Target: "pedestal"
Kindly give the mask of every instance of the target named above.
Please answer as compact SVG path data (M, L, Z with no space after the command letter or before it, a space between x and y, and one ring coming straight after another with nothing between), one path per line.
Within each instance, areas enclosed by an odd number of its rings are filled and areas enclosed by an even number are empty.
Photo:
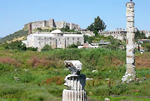
M68 90L64 89L63 92L63 101L86 101L86 94L85 90L76 91L72 90Z

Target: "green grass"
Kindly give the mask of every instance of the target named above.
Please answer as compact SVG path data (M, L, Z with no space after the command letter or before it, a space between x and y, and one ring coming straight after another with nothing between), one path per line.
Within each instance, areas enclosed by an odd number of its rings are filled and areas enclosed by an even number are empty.
M129 100L140 101L146 101L150 100L149 98L150 94L149 90L150 88L150 76L148 76L150 73L150 69L146 68L136 69L137 77L143 81L141 83L137 82L133 82L129 84L122 84L121 79L125 72L125 51L118 50L114 51L106 49L79 49L81 50L75 49L57 49L46 52L19 51L5 50L1 49L0 52L0 101L57 101L61 101L62 97L62 92L66 87L63 85L65 76L70 73L67 69L65 71L64 60L72 60L79 59L83 64L83 68L81 72L82 74L86 74L86 77L93 78L93 80L87 81L85 87L88 97L92 99L92 101L104 101L104 98L109 98L113 101ZM18 77L20 79L15 81L14 77ZM97 72L92 72L92 70L97 70ZM109 77L109 81L105 80ZM9 62L7 61L9 57Z

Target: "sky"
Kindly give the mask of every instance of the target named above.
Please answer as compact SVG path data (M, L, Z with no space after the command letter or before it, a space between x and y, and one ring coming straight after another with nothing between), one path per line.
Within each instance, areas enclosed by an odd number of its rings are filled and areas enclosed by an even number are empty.
M125 29L126 27L126 3L130 1L131 0L0 0L0 37L4 37L17 31L22 29L26 23L37 21L39 21L53 19L56 21L64 21L79 24L81 28L87 28L93 21L94 23L94 19L98 16L104 21L107 26L106 30L114 30L117 28L121 28ZM149 3L150 5L150 0L133 0L134 3L135 1L135 27L139 29L140 30L150 30L150 8Z

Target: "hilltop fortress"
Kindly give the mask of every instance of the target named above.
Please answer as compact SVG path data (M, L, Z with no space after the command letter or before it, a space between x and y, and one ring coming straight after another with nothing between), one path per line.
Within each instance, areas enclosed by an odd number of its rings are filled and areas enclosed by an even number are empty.
M67 21L55 22L54 19L50 19L50 20L39 21L31 22L32 24L32 31L33 29L42 28L46 28L44 27L53 28L63 28L67 26L71 29L80 29L80 26L78 24L70 23L65 22ZM24 29L28 29L29 23L28 23L24 25Z

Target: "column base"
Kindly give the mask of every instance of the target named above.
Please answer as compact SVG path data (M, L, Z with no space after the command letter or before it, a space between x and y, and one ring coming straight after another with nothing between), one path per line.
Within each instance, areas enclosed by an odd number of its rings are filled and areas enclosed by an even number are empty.
M63 90L62 101L87 101L86 94L85 90L76 91L72 90L67 90L65 89Z
M122 79L122 83L129 83L135 80L136 80L136 75L134 74L128 73L126 72Z

